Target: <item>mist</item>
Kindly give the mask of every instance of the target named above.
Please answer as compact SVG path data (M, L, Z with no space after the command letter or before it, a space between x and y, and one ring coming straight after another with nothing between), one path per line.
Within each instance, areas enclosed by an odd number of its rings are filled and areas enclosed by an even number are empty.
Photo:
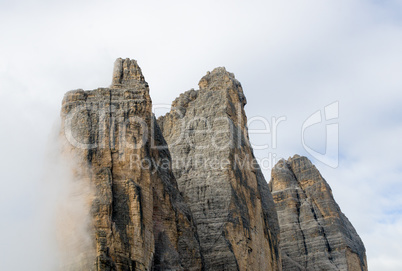
M84 178L77 161L69 151L70 146L66 141L58 119L53 124L46 144L39 177L34 185L35 192L32 198L23 208L25 213L30 212L27 216L22 216L22 212L16 215L21 218L18 225L14 223L8 225L13 228L9 230L10 235L3 231L1 243L11 256L2 261L2 269L7 270L34 270L53 271L90 270L94 262L94 239L91 222L90 209L93 192L89 180ZM7 227L7 220L2 225Z

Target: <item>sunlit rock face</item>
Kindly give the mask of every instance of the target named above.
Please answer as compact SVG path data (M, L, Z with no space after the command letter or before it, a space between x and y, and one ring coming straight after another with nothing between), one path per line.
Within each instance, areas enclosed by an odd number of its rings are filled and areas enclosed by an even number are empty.
M117 59L115 65L111 88L101 88L90 91L77 90L66 93L63 100L62 116L63 122L62 136L66 139L67 151L75 160L77 178L93 188L93 195L87 198L91 205L90 213L93 229L88 233L92 235L95 258L85 260L91 263L91 270L201 270L203 266L198 239L190 210L179 193L175 178L170 169L170 155L168 150L152 147L151 144L164 145L164 141L152 113L152 105L148 86L136 61L127 59ZM163 166L152 161L166 161Z
M282 255L283 270L367 270L367 265L364 245L353 227L334 200L330 187L313 164L306 157L296 156L287 160L282 160L272 169L272 177L269 185L275 202L279 220L281 240L280 247Z
M257 163L255 163L247 132L247 120L244 109L246 101L241 85L232 73L227 72L225 68L219 67L208 73L199 81L199 90L190 90L180 95L172 104L172 111L157 120L172 155L173 169L179 188L192 212L197 229L206 270L280 270L281 266L278 249L279 233L278 223L273 200L266 182Z
M62 270L126 271L147 270L245 270L367 270L364 247L355 230L334 201L329 186L307 158L296 156L286 161L282 161L272 170L272 179L269 186L255 160L249 139L245 111L246 99L241 85L233 74L220 66L200 79L198 91L193 89L183 93L173 102L171 111L156 120L152 113L152 103L149 93L149 87L136 60L118 58L115 63L111 87L88 91L78 90L67 92L63 99L61 115L62 121L61 137L64 144L63 154L71 158L73 178L83 197L73 205L82 207L79 218L75 223L80 230L74 244L83 244L75 253L65 253L72 257L61 266ZM62 230L69 231L68 224ZM65 249L73 247L61 244ZM71 230L67 237L75 232Z

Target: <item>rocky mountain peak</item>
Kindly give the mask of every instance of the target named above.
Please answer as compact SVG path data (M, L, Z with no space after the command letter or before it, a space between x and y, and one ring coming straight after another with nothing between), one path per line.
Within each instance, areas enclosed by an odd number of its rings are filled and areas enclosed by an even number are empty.
M112 83L112 87L121 87L135 85L139 83L146 83L140 67L139 66L136 60L127 58L125 59L119 58L115 61L114 65L113 78Z
M200 81L198 90L190 90L180 95L173 103L171 112L157 120L168 146L174 167L173 172L178 184L179 189L192 212L197 230L206 270L280 270L281 264L278 250L279 228L273 200L266 182L260 169L249 166L249 162L255 157L248 140L244 107L246 101L240 82L236 80L234 75L221 66L208 73Z
M278 215L281 239L280 246L282 256L283 270L354 270L363 271L367 270L367 265L364 245L354 228L335 201L330 187L318 170L307 157L296 155L287 160L281 159L273 169L271 180L269 184Z
M72 257L67 264L74 270L114 271L203 270L221 271L226 270L354 270L367 271L367 266L364 245L351 224L334 200L330 187L308 158L297 155L279 162L272 171L271 181L268 185L256 161L248 136L245 108L246 101L240 81L223 67L216 68L200 79L199 90L190 89L172 102L172 111L156 120L152 113L152 105L148 85L136 60L118 58L114 65L112 87L86 91L80 90L67 92L63 100L62 119L62 133L67 141L66 148L75 160L73 171L78 172L77 180L94 191L86 199L90 207L89 217L92 253Z
M244 106L247 102L245 96L244 96L242 87L239 81L235 77L233 73L227 71L225 67L218 67L214 69L213 68L212 72L207 72L207 74L201 78L198 85L199 85L200 90L208 89L209 90L233 90L239 94L242 103Z
M84 186L93 188L93 195L87 195L85 202L90 203L90 212L88 216L91 226L88 235L92 238L94 257L85 254L85 259L70 259L66 266L71 266L71 270L119 271L128 270L138 271L163 270L203 270L203 262L196 230L191 212L181 195L170 167L171 162L169 151L150 147L152 141L157 145L164 145L164 140L152 114L152 102L149 96L148 89L140 68L135 60L118 58L115 63L112 87L86 91L80 90L67 92L63 100L62 119L62 135L66 135L66 153L71 153L75 160L73 172L80 172L76 179Z

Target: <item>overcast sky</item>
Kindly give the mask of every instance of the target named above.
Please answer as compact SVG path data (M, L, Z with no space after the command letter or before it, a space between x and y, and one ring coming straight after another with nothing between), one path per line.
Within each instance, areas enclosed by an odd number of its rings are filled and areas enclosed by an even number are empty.
M79 88L92 89L110 85L114 59L118 57L137 59L149 84L154 105L169 104L182 92L197 87L198 81L207 71L219 66L225 66L241 82L248 101L246 108L248 118L263 117L271 123L272 118L287 118L278 125L276 149L272 145L273 135L250 135L254 144L270 144L270 148L255 152L260 159L276 161L282 157L286 158L296 153L308 156L316 165L331 186L335 197L342 210L356 228L366 247L370 271L402 270L402 168L400 156L402 147L402 2L397 0L359 0L213 1L66 1L20 1L0 0L0 163L1 167L0 212L0 262L3 270L53 270L52 253L53 249L49 200L44 201L48 194L58 192L56 179L53 184L43 181L49 168L50 138L56 132L62 98L66 91ZM338 118L331 121L339 130L339 166L333 168L319 161L303 147L301 134L303 124L312 114L335 102L339 103ZM326 122L305 129L304 141L310 148L325 153ZM252 122L249 130L261 128L262 123ZM271 173L266 168L265 175L268 181Z

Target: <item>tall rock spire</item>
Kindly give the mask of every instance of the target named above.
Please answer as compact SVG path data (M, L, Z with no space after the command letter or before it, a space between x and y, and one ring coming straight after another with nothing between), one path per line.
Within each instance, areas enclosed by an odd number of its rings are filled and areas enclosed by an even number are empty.
M286 161L282 160L273 168L270 186L277 209L281 234L281 241L280 246L282 254L283 270L334 270L367 271L365 248L355 229L340 209L333 197L330 187L313 164L305 157L296 155Z
M149 87L136 61L118 58L115 63L112 86L88 91L78 90L67 92L63 98L61 134L65 141L65 150L73 159L75 181L92 190L83 201L88 203L90 249L68 259L69 270L121 271L198 270L214 271L233 270L243 271L278 270L367 270L364 246L353 227L340 210L333 198L329 186L307 158L296 156L279 164L273 169L271 181L268 185L254 156L249 139L245 109L246 101L241 84L232 73L221 67L207 73L199 82L199 90L190 89L173 101L171 111L157 120L153 115Z
M203 266L198 239L191 212L178 191L177 184L171 170L170 153L166 150L160 150L151 147L151 142L160 145L166 144L152 114L152 105L147 84L136 61L127 59L118 59L115 64L112 88L101 88L89 91L77 90L66 93L63 100L62 117L62 134L66 142L67 152L71 153L74 160L76 180L93 189L93 195L86 195L92 211L87 215L91 222L89 235L92 239L95 253L95 258L85 257L85 264L77 260L77 265L67 270L94 270L99 271L114 270L118 271L129 270L135 271L156 270L202 270ZM166 161L163 165L159 164L160 161ZM69 259L72 263L78 259Z
M247 120L244 109L246 102L241 85L232 73L227 72L225 68L221 67L207 73L199 82L200 90L190 90L180 95L172 104L171 113L157 119L172 155L173 171L178 183L179 188L192 212L197 229L206 270L281 270L281 265L278 247L279 235L279 228L273 200L266 182L254 158L253 152L248 139Z

